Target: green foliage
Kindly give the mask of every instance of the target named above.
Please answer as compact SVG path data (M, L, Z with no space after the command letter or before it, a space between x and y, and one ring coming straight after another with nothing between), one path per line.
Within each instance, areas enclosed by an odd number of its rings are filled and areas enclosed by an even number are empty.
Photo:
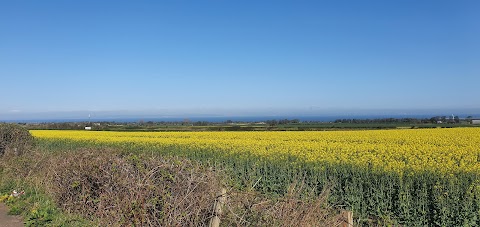
M46 193L39 191L30 186L16 182L12 180L9 180L0 182L0 195L4 195L9 197L4 202L10 207L9 214L12 215L20 215L24 217L24 223L26 227L33 226L83 226L92 225L93 223L87 221L80 217L74 215L63 213L58 209L52 199L46 195ZM21 188L25 193L22 195L17 197L8 196L13 191Z

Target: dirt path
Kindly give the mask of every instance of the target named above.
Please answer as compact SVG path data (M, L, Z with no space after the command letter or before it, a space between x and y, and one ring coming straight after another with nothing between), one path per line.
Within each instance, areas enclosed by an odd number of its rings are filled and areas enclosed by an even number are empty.
M22 218L19 216L8 215L8 208L5 204L1 203L0 204L0 227L22 227L24 226Z

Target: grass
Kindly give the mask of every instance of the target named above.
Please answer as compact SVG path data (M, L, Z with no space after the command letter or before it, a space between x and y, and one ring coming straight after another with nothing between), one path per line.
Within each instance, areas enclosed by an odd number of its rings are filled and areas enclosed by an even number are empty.
M20 177L22 174L18 175L14 172L11 172L3 170L0 175L0 197L2 201L10 207L9 214L12 215L21 215L24 219L25 226L98 226L93 222L88 220L78 215L64 212L58 208L57 204L50 194L40 187L34 185L31 181L33 179L27 179ZM16 197L12 197L11 194L14 190L19 191L24 191L23 195ZM9 168L11 167L5 164L5 160L1 160L2 168ZM19 160L12 159L8 161L15 162Z

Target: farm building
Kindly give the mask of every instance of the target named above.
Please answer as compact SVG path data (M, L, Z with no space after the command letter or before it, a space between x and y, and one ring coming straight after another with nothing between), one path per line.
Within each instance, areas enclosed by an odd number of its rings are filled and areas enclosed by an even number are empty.
M472 119L472 124L480 124L480 119Z

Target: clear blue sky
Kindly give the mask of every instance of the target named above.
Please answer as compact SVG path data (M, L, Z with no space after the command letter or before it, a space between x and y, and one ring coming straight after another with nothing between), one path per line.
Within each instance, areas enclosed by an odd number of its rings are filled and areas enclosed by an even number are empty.
M173 1L12 1L0 1L0 117L39 112L80 111L110 111L218 113L238 114L259 111L326 111L348 109L433 109L480 108L480 1L404 1L369 1Z

